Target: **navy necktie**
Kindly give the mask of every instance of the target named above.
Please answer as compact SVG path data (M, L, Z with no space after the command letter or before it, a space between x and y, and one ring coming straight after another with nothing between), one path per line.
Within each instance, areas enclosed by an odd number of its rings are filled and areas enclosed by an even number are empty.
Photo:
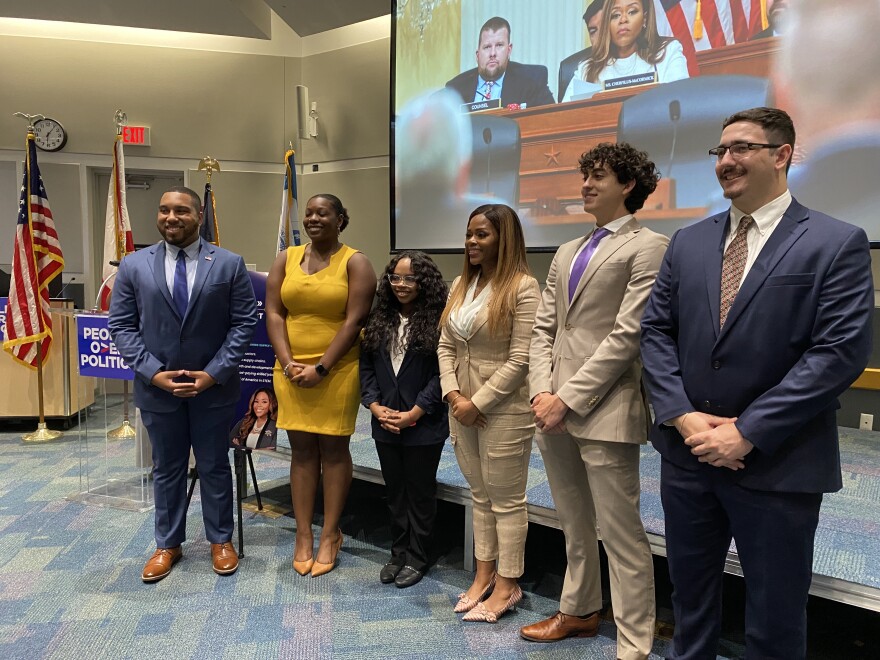
M578 256L573 266L569 283L569 301L573 299L580 281L592 256L598 247L600 240L612 232L604 228L597 228L593 233L585 247Z
M180 249L178 253L174 279L172 296L176 308L182 320L186 313L188 302L187 272L186 267L186 255L183 249Z

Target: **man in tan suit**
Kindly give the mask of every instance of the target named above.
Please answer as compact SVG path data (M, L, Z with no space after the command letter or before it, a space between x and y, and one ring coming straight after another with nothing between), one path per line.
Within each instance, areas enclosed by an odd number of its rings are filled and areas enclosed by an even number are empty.
M526 640L549 642L575 636L595 636L602 602L597 534L597 522L608 557L613 610L618 632L616 656L622 660L646 659L652 648L655 611L652 555L640 516L639 446L647 440L647 405L642 392L639 347L641 317L669 240L641 226L633 216L657 186L658 172L646 155L627 144L601 144L581 157L583 208L596 218L596 230L559 248L550 267L531 342L530 393L538 430L537 439L561 525L565 534L568 565L558 612L554 616L520 630Z

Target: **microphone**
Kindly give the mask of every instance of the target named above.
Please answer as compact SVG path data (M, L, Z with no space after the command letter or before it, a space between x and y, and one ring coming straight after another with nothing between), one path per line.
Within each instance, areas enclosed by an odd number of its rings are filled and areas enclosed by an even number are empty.
M98 312L101 308L101 300L104 289L108 286L109 282L116 276L116 272L114 272L103 280L98 289L98 293L93 310ZM109 265L119 268L120 260L108 260Z
M491 153L492 131L490 127L485 127L482 132L482 137L484 142L487 146L487 165L486 172L485 191L487 195L491 195L490 187L491 177Z
M72 276L67 283L62 286L61 288L53 298L62 298L62 295L70 285L76 282L76 276Z
M666 178L672 179L671 175L677 139L677 131L678 125L681 115L681 108L680 101L676 99L670 102L668 107L670 120L673 126L673 131L669 162Z

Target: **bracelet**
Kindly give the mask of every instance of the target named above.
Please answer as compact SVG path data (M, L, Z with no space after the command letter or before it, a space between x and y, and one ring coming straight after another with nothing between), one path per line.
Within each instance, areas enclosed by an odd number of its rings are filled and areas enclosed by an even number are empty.
M291 366L295 364L293 360L291 360L284 366L282 372L283 370L284 375L289 378L288 370L290 366Z
M464 395L460 394L453 398L453 399L450 403L449 401L449 405L453 405L458 398L464 398Z
M691 414L691 412L687 412L689 413L685 413L684 417L683 417L679 426L677 430L678 430L679 434L681 434L681 430L686 420L687 416Z

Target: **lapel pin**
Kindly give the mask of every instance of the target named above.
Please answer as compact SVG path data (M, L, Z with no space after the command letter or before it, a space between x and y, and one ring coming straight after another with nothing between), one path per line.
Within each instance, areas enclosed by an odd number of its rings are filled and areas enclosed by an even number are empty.
M204 256L205 260L209 261L213 260L213 257L209 255Z

